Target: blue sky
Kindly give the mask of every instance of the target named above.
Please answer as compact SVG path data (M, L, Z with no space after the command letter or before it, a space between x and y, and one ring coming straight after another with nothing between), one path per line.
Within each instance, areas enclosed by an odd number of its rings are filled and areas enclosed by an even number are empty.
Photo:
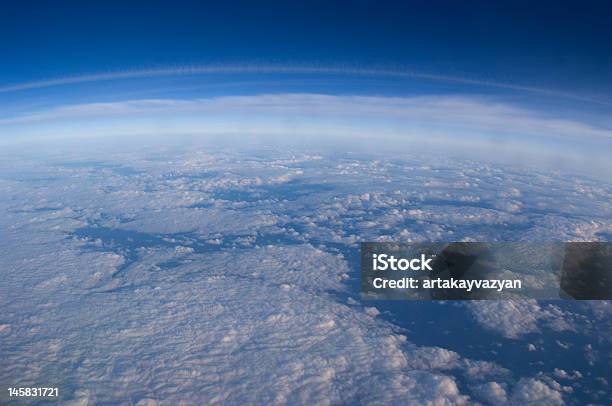
M375 1L336 2L330 1L288 2L169 2L147 1L117 2L22 1L5 3L0 17L1 85L97 72L175 65L202 64L249 64L254 62L281 65L312 64L391 68L548 88L590 96L609 94L612 89L612 60L610 49L612 6L610 2L508 2L504 6L497 2L385 2Z
M574 160L577 167L591 166L606 167L612 138L612 57L610 51L612 4L599 3L515 2L505 4L481 2L228 2L209 3L201 2L25 2L6 4L0 19L0 107L0 141L18 141L47 135L66 136L141 134L285 133L289 136L333 135L374 140L384 136L433 141L446 147L461 140L469 150L476 144L496 148L501 141L522 160L526 149L554 150L551 162Z

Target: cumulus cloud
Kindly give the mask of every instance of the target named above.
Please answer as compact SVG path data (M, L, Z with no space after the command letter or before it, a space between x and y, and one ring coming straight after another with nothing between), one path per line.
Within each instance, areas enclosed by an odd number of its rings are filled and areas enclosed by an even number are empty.
M521 377L496 363L495 352L483 351L487 359L470 359L459 349L415 344L408 332L386 320L388 312L356 300L351 252L359 240L382 235L397 240L400 236L505 239L519 227L565 238L566 232L590 218L607 225L610 191L584 179L512 170L460 161L421 162L417 158L391 162L349 157L339 161L300 151L276 151L264 156L229 151L162 151L139 146L138 151L58 157L35 163L17 159L0 161L0 221L2 269L0 337L0 381L36 385L44 377L62 380L67 401L115 404L119 398L142 404L187 401L237 403L263 401L268 403L463 404L470 402L556 402L572 395L553 379L577 382L575 368L558 365L554 377ZM525 333L569 331L588 334L588 322L558 305L530 302L475 302L457 309L467 312L479 325L516 341ZM604 354L595 342L567 347L596 365ZM503 198L496 191L520 189L521 213L494 203ZM585 303L571 309L581 309L597 323L607 319L609 306ZM541 335L532 339L538 350L529 357L545 356L550 344ZM430 322L445 323L448 314L439 311ZM462 199L467 189L480 199ZM588 379L587 370L581 368L581 385ZM470 208L462 216L458 201ZM519 341L516 345L526 352L527 344ZM480 217L487 228L478 227Z
M481 385L475 388L475 391L479 398L489 404L507 404L507 391L503 384L493 381Z
M532 378L522 378L514 388L511 397L512 404L529 405L564 405L565 403L563 399L563 391L560 385L554 381L548 383L538 379Z
M555 368L553 372L556 377L560 379L573 380L580 379L582 378L582 374L580 372L575 370L571 372L568 372L563 369L559 368Z
M64 389L68 399L105 403L127 398L136 400L156 399L174 403L183 401L238 403L263 401L274 404L377 402L392 401L413 404L464 404L470 398L460 392L453 378L421 365L413 366L411 353L405 350L406 338L393 332L391 326L349 306L337 302L325 290L330 288L343 289L339 282L345 270L339 260L307 246L303 247L273 247L241 252L238 257L222 251L171 269L141 270L150 274L144 276L134 268L122 275L120 284L111 281L113 289L85 291L75 296L50 284L36 299L37 306L47 302L44 321L37 318L21 323L10 322L11 331L1 336L4 360L14 367L1 369L3 382L16 379L15 370L24 384L36 382L43 370L49 376L68 376L76 388L91 388L87 391ZM26 345L15 337L30 336L35 345ZM22 297L8 307L14 310L25 305ZM96 272L93 263L89 272ZM78 271L71 267L66 273Z
M481 325L487 329L499 333L505 337L515 339L523 335L540 331L544 327L549 328L555 331L560 331L573 330L574 328L568 315L555 306L551 304L543 306L533 299L527 300L485 301L473 301L465 304L473 318Z

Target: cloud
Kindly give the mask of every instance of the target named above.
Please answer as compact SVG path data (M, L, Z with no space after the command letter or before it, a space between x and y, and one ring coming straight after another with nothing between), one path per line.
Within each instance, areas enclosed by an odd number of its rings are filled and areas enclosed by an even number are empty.
M465 304L471 315L480 325L489 330L497 332L507 338L516 339L523 335L540 331L544 327L557 331L573 331L574 327L569 314L562 312L558 307L551 304L545 306L540 304L535 300L492 301L474 301Z
M116 278L101 279L110 289L48 285L35 296L9 295L6 314L23 314L41 306L45 307L45 317L6 318L6 334L0 335L1 353L6 367L0 370L0 379L8 382L18 379L25 384L38 382L42 375L53 383L58 375L73 383L64 387L64 400L112 404L128 398L136 402L151 399L172 403L215 403L236 404L265 402L273 404L352 403L374 404L390 401L406 404L466 404L469 397L461 392L453 377L422 365L413 367L406 337L395 333L388 323L369 316L358 308L338 303L328 289L344 289L339 282L347 268L341 258L304 245L292 247L279 246L195 256L181 265L168 268L153 267L149 262L159 255L152 249L144 259ZM62 261L52 266L74 279L79 273L96 274L104 264L90 261L87 267ZM39 269L21 266L19 275L30 282ZM77 244L63 242L64 250L79 249ZM47 250L55 246L56 242L47 242ZM442 362L430 359L435 365Z
M573 380L581 379L583 377L581 373L580 372L575 370L572 372L568 372L563 369L557 368L555 368L553 372L556 377L560 379Z
M206 139L222 139L224 143L272 142L290 145L316 144L336 146L346 144L354 149L362 149L383 154L410 149L435 157L442 153L500 162L585 171L608 178L612 168L606 153L612 142L612 130L577 120L554 116L496 101L492 98L459 96L382 97L364 96L337 96L317 94L264 94L252 96L229 96L206 99L163 99L135 100L62 106L0 119L0 144L11 145L32 141L84 140L98 137L115 141L131 137L194 137ZM522 208L519 196L505 204L517 212Z
M253 96L227 96L208 99L183 100L171 99L130 100L126 101L65 106L16 117L0 119L0 125L6 125L70 119L123 116L169 118L182 116L208 118L238 117L267 118L271 121L282 119L320 120L322 124L335 124L339 129L353 124L357 128L359 124L401 134L402 132L413 133L418 129L428 132L435 130L440 133L476 131L482 134L535 136L606 139L612 139L612 131L561 118L548 117L525 109L497 102L492 99L461 96L423 96L407 98L358 96L336 96L317 94L272 94ZM204 126L208 122L202 120L196 122ZM245 119L237 121L239 126Z
M489 404L507 404L507 392L505 386L495 381L492 381L474 388L475 393L477 394L479 398L485 401Z
M64 390L67 400L97 403L116 403L124 399L145 405L165 398L169 402L269 403L460 404L477 401L517 404L546 402L557 403L572 395L549 377L516 377L496 363L495 352L481 351L488 361L464 358L463 350L415 345L408 334L387 321L388 313L348 299L351 273L350 258L343 249L360 240L386 232L394 239L407 228L417 235L449 238L479 235L478 219L506 209L494 202L509 197L497 191L520 189L526 218L513 212L505 218L511 226L508 235L500 222L487 223L487 240L511 238L517 227L541 229L549 238L566 236L561 220L571 216L572 226L598 218L607 224L606 210L610 189L578 177L554 176L459 160L428 162L407 156L402 160L380 161L348 155L340 160L316 156L311 151L267 150L254 153L184 146L177 150L140 145L130 150L119 148L45 155L45 160L27 161L16 155L0 162L0 226L4 284L0 302L4 317L0 321L0 381L37 385L42 377L71 382ZM573 317L562 305L531 302L481 302L464 308L481 326L515 340L525 332L574 330L583 337L597 337L602 321L609 319L610 307L597 302L567 303L569 309L582 309L586 317ZM586 345L579 339L564 352L586 356L584 363L601 361L607 353L600 344ZM468 190L490 209L468 211L462 220L457 202ZM554 364L555 373L575 377L574 367L585 372L580 385L593 385L585 367ZM468 332L476 351L494 345L478 330ZM535 337L539 352L527 355L546 359L551 346L541 339L557 337ZM431 323L447 323L448 312L431 312ZM519 357L507 366L520 375L525 360ZM296 174L302 170L295 183L285 182L284 174ZM291 196L292 187L309 193ZM527 354L525 341L514 343Z
M176 230L146 229L159 222L172 224L175 215L180 229L191 221L198 223L198 216L182 219L184 214L175 210L171 194L160 195L158 200L107 196L89 175L90 168L66 165L47 169L51 173L63 173L64 189L2 180L0 206L7 214L0 221L5 240L0 252L6 267L3 275L9 288L0 298L5 314L0 331L0 354L5 364L0 370L0 381L34 385L43 378L51 384L72 383L63 387L64 402L116 403L128 399L148 405L160 400L170 403L269 403L273 404L338 403L466 404L470 397L461 391L454 377L441 370L436 356L447 358L444 352L433 351L428 357L429 365L416 360L409 350L414 347L387 322L371 315L374 311L338 302L336 295L346 290L344 280L349 269L344 257L305 244L223 249L202 253L177 248L193 237L177 235ZM100 243L86 238L66 238L73 232L97 217L97 210L102 209L107 213L121 213L126 216L161 210L165 216L139 224L140 233L129 234L124 240L117 231ZM103 184L142 192L141 179L110 172ZM156 182L146 184L151 193L181 184L158 173ZM219 210L204 213L192 208L212 234L220 215ZM232 225L223 220L228 234L240 232L241 223L249 220L246 212ZM183 159L176 165L189 174L196 162ZM45 209L44 205L57 204L76 209ZM145 236L157 238L158 245L146 246ZM168 235L144 234L143 230L157 233L169 231ZM456 354L453 361L461 368L461 358ZM176 192L173 198L181 202L184 197ZM64 193L72 187L80 193ZM113 224L112 214L103 220ZM133 245L139 254L133 259Z
M19 83L0 86L0 93L16 92L26 90L84 83L126 79L188 75L245 74L298 74L321 75L340 75L376 77L387 77L405 79L413 79L461 84L476 87L493 88L538 94L551 97L574 100L605 105L610 105L610 101L568 92L523 85L485 80L404 70L365 68L359 68L344 66L295 66L287 65L283 66L275 65L249 64L251 65L194 65L128 70L72 76L36 81Z
M511 398L511 403L521 405L564 405L565 403L563 399L563 389L558 383L553 380L549 383L533 378L521 378L513 390Z

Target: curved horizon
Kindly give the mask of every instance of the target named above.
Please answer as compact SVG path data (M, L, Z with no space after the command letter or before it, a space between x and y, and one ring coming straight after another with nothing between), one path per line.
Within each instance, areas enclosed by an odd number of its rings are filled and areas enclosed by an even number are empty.
M0 93L12 93L26 90L114 80L171 76L182 76L214 74L294 74L368 76L389 77L429 80L435 82L442 82L489 88L503 89L591 103L606 106L612 106L612 101L552 89L509 83L438 74L434 74L409 70L369 68L361 68L334 66L280 65L237 65L187 65L183 66L122 70L100 73L94 73L53 78L41 80L16 83L0 86Z

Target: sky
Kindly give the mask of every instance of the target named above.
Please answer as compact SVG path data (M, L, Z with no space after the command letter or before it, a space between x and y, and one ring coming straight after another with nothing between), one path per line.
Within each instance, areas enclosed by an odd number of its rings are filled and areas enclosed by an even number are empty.
M16 373L33 381L38 376L60 376L75 401L113 403L121 395L136 403L147 389L162 388L158 395L169 399L206 397L243 403L287 393L316 402L349 403L373 387L374 402L408 397L416 403L466 402L459 379L498 385L484 390L521 405L544 397L560 403L563 388L552 378L553 366L575 378L574 364L594 375L573 384L578 392L599 390L610 342L604 334L611 307L600 304L479 303L420 311L405 306L393 315L343 299L351 252L337 249L364 239L425 240L591 240L608 238L612 139L612 2L552 1L299 1L24 1L4 2L0 11L0 212L0 231L6 236L0 254L10 264L0 306L16 317L0 321L0 354L15 367L0 369L0 382ZM233 137L270 143L239 144L245 152L228 152ZM469 153L479 159L455 160L437 151ZM225 241L248 250L236 257L219 244ZM522 170L535 163L563 171ZM193 242L209 244L213 252L193 250ZM193 141L207 138L217 142L214 148ZM487 160L510 162L513 166L491 166ZM516 369L508 379L502 361ZM330 240L329 253L315 248ZM327 275L330 283L319 289L322 275ZM404 316L422 324L401 324ZM151 247L133 236L148 236ZM31 315L42 308L45 321ZM460 335L447 333L461 323ZM296 239L276 240L279 232ZM278 398L294 405L300 398ZM111 236L95 235L108 227ZM169 136L181 144L175 151ZM292 186L300 192L293 201Z
M427 73L542 87L593 96L609 94L612 89L612 57L610 51L612 5L608 2L509 2L503 5L498 2L409 1L405 2L367 1L344 2L324 1L294 2L161 2L155 1L109 2L27 1L5 3L0 19L1 85L101 72L177 65L208 64L238 64L309 65L367 67L406 69Z
M610 49L612 5L608 3L510 2L506 4L483 2L315 2L111 2L25 1L6 4L0 18L0 142L47 134L101 134L157 132L244 132L254 128L260 132L356 134L361 130L382 136L401 132L446 141L469 136L509 140L520 150L527 139L533 147L546 135L557 148L573 153L586 145L605 162L612 138L612 55ZM347 113L354 110L367 113L360 117Z

